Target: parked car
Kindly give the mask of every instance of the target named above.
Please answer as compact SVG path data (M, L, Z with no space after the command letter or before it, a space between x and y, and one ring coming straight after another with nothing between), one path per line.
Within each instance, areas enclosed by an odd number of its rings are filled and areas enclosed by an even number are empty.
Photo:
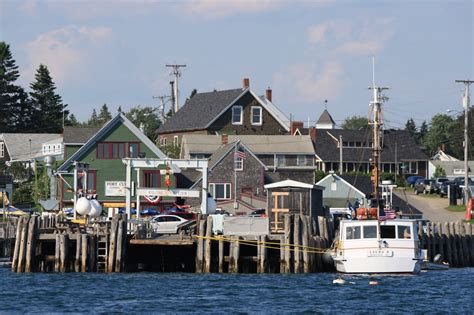
M255 210L248 215L251 217L258 217L265 216L266 214L266 210L264 209L257 209Z
M414 175L407 177L406 182L407 180L407 182L410 187L414 187L415 182L419 179L424 179L424 177L416 175Z
M432 180L426 179L419 179L415 182L414 187L414 191L417 196L420 193L426 194L430 194L432 191L432 186L431 188L432 182Z
M188 220L181 217L177 215L172 215L165 214L159 215L153 217L150 221L154 232L160 234L174 234L178 233L180 225L188 221Z
M449 181L449 179L444 177L439 177L434 179L432 185L432 189L434 193L440 193L441 187L443 183Z
M441 186L439 194L440 194L440 197L447 196L448 194L448 187L449 185L453 185L457 186L456 198L461 198L463 193L462 192L462 188L458 186L463 186L464 184L464 177L457 177L452 180L447 181L443 182L442 186ZM473 182L470 177L468 180L468 184L469 186L473 185Z

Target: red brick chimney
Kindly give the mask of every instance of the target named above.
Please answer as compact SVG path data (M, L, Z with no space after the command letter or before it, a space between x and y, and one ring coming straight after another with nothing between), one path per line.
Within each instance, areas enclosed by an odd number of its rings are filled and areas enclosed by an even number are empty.
M228 135L226 134L222 134L221 137L221 144L223 145L227 145L228 143Z
M265 95L267 99L271 102L272 102L272 91L269 86L266 91L266 94Z
M314 127L310 127L309 130L309 135L313 143L315 143L316 139L316 128Z
M249 88L250 81L249 78L243 78L243 89L245 89Z
M304 123L300 121L291 121L290 128L290 134L293 135L295 134L293 133L295 133L297 129L302 129L304 125Z

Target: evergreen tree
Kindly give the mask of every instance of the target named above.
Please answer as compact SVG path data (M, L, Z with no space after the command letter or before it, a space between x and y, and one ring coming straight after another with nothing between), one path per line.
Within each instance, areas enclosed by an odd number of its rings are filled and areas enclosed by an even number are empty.
M98 121L101 126L108 122L108 121L112 119L112 116L108 109L107 105L105 104L103 104L101 108L100 112L98 116Z
M87 125L90 127L96 127L100 126L99 120L95 109L93 109L90 119L88 121Z
M77 119L74 114L71 114L68 119L66 123L65 124L65 125L70 126L76 127L81 125L77 120Z
M119 106L117 110L118 113L123 113L121 106Z
M417 133L417 130L416 125L413 119L411 118L409 119L408 119L405 125L405 130L408 131L412 138L416 138L415 137Z
M421 125L418 133L416 139L417 143L422 143L424 138L426 135L428 131L428 126L426 122L427 121L423 121Z
M19 77L18 67L15 62L10 51L10 46L4 42L0 42L0 132L19 132L24 131L24 122L30 121L30 113L28 113L28 96L21 87L14 84Z
M40 64L35 76L35 82L30 84L32 91L30 94L33 111L32 129L36 132L45 133L59 133L62 131L63 119L68 116L69 111L64 109L68 106L64 104L63 105L61 96L55 93L56 88L48 69L45 65Z

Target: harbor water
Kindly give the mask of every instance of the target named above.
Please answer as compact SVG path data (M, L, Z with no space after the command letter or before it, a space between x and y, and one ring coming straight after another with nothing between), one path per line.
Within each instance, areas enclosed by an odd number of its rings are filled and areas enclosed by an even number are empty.
M425 272L417 275L342 276L346 281L354 284L333 284L333 280L339 277L339 274L327 273L296 275L264 274L196 274L174 273L126 273L118 274L72 273L63 274L57 273L12 273L8 268L0 268L0 313L21 312L45 313L52 312L77 312L81 313L130 312L198 313L211 312L217 313L230 312L269 313L322 312L345 313L362 312L392 313L411 312L437 313L452 312L472 313L474 306L472 291L474 284L474 268L467 268ZM377 281L378 285L370 285L369 281Z

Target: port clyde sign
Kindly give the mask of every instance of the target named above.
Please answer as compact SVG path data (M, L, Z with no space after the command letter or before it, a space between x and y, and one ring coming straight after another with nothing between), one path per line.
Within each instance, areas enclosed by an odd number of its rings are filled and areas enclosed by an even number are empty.
M126 184L125 181L106 181L105 184L105 196L121 196L121 197L125 196L125 188Z

